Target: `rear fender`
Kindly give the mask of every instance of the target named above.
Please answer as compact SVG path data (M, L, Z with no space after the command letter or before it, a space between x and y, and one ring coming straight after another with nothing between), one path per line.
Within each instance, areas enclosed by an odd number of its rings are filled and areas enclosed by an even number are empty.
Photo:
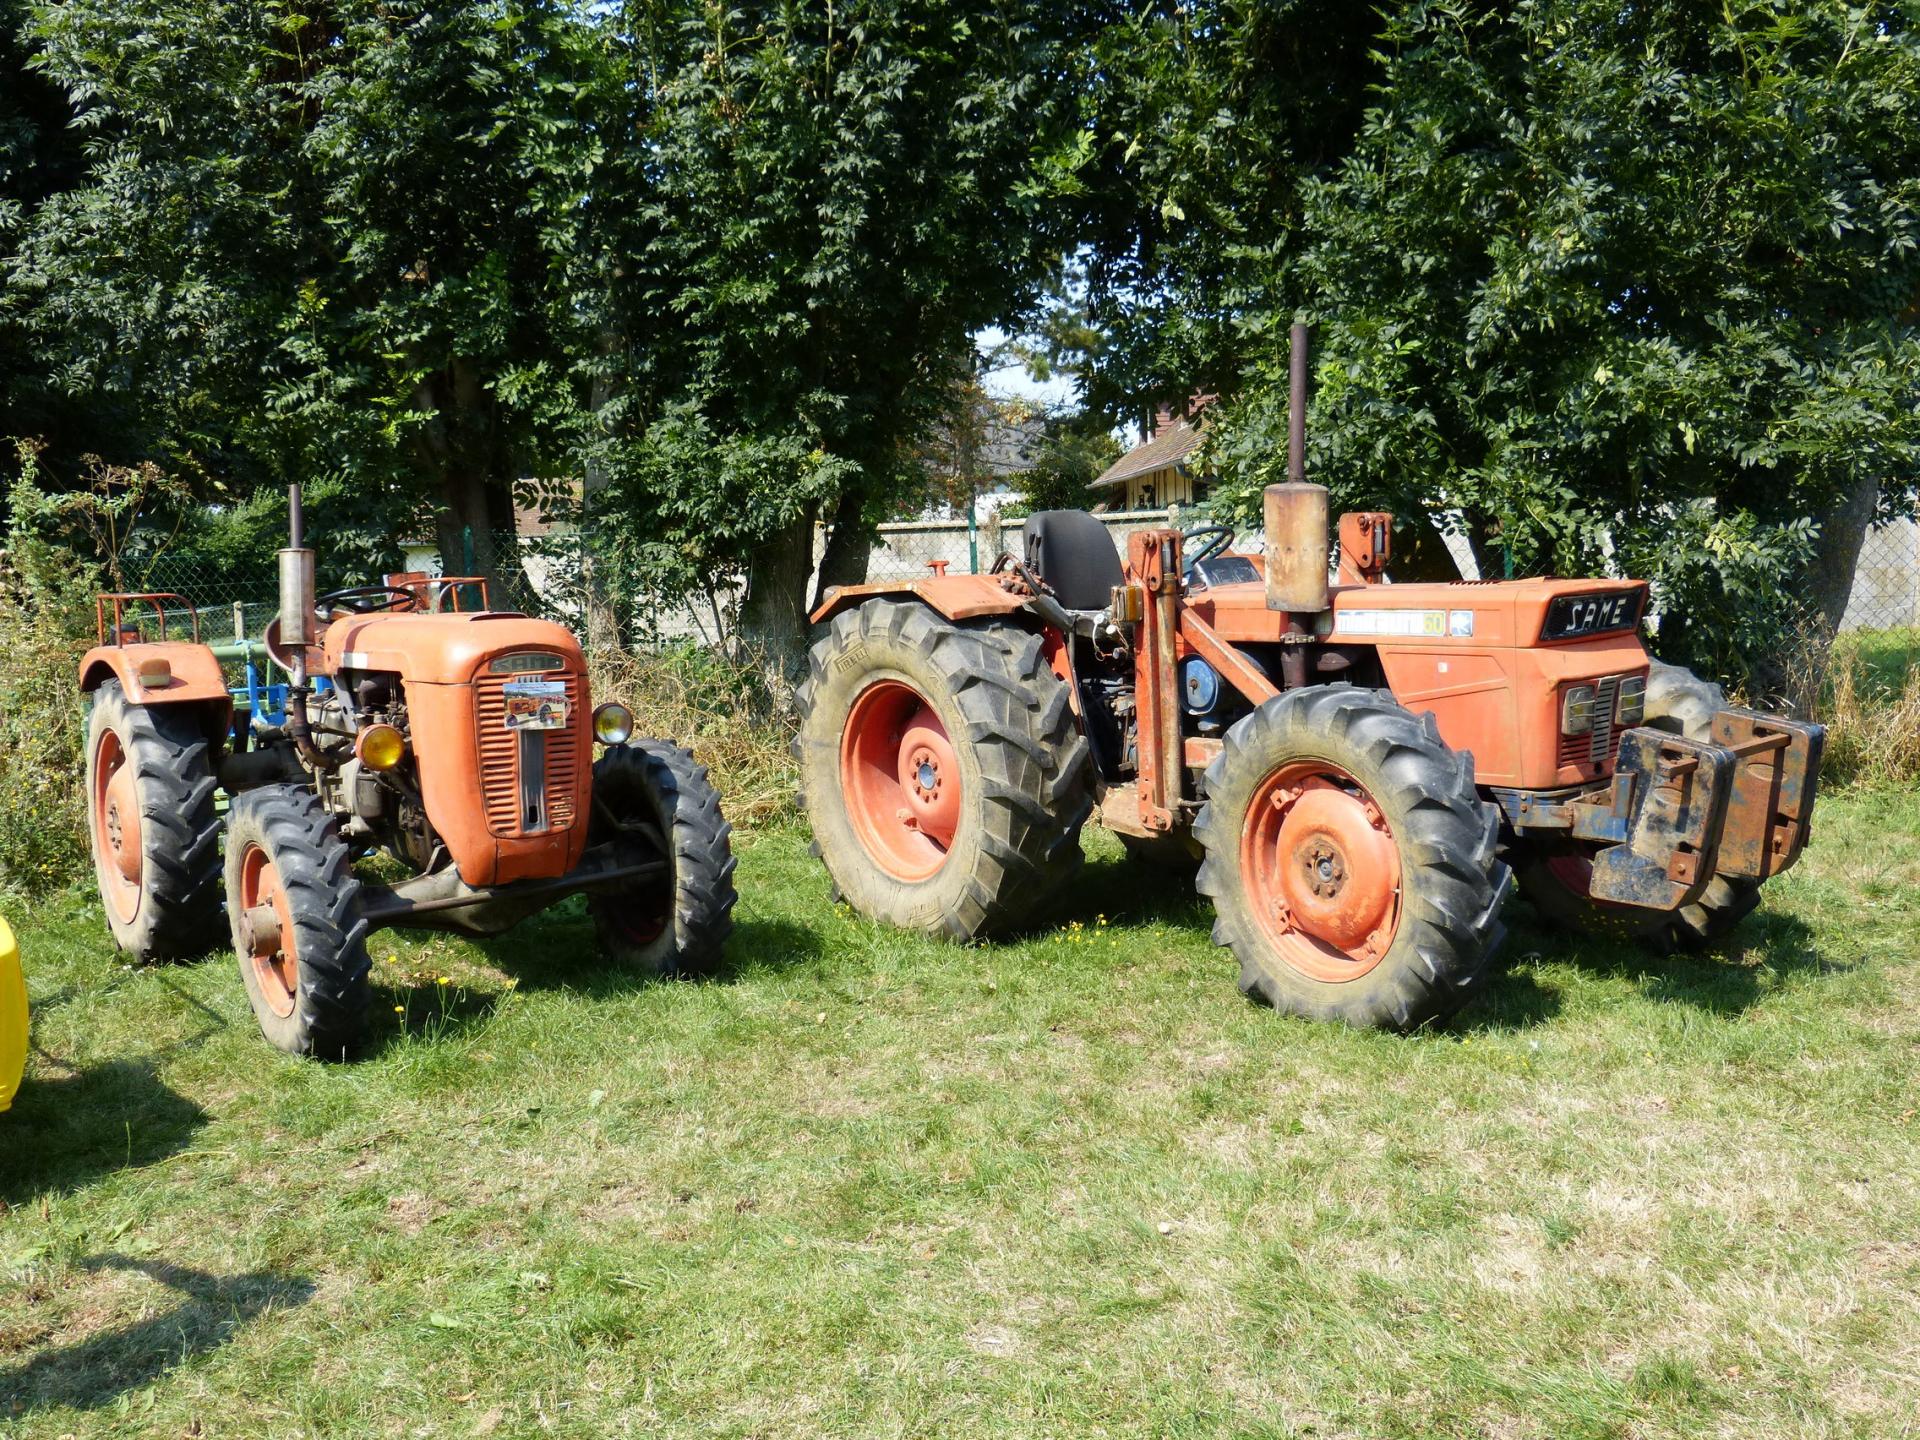
M205 707L209 714L209 734L223 733L231 721L232 699L220 666L210 647L199 643L162 641L94 647L85 654L78 668L80 691L90 694L109 678L117 680L130 703L154 706L191 705Z
M950 621L956 621L1016 613L1027 609L1027 599L1008 589L997 575L938 575L916 580L833 587L810 617L813 624L825 623L839 613L876 598L913 599L925 604Z

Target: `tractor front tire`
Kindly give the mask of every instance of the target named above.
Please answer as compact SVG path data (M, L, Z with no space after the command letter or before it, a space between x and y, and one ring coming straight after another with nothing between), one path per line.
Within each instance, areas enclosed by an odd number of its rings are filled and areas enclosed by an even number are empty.
M1724 936L1759 905L1759 882L1714 875L1698 899L1672 913L1597 902L1588 895L1591 850L1566 841L1527 838L1518 843L1514 857L1521 890L1542 918L1568 932L1598 934L1636 940L1657 953L1705 948ZM1644 725L1697 741L1710 740L1712 715L1728 706L1723 688L1688 671L1656 660L1650 664Z
M86 780L90 845L108 928L116 945L142 963L193 958L218 946L220 934L220 859L211 745L193 706L151 706L129 703L118 681L109 679L95 689L88 725Z
M835 897L865 916L912 931L960 942L1008 934L1031 922L1083 864L1079 833L1093 806L1090 753L1074 722L1067 685L1048 666L1038 634L1001 621L954 623L915 601L874 600L836 615L809 653L809 675L797 695L802 722L793 748L801 770L802 801L814 831L813 849L831 876Z
M293 785L269 785L234 796L229 821L224 877L232 942L245 988L262 1032L272 1044L291 1054L335 1061L350 1057L364 1038L371 997L368 927L360 909L361 885L352 872L347 844L311 789Z
M1477 796L1470 756L1447 748L1431 715L1416 717L1385 694L1341 684L1292 691L1267 701L1234 725L1206 775L1206 799L1194 829L1205 850L1197 887L1216 903L1215 943L1231 948L1240 962L1242 991L1296 1016L1405 1031L1447 1019L1479 989L1505 934L1500 915L1512 878L1497 853L1498 811Z
M669 870L664 877L637 883L627 893L592 897L588 906L603 950L620 965L660 977L691 976L712 971L733 928L732 911L737 899L733 878L737 863L730 850L730 829L706 770L686 749L659 740L643 740L608 747L594 765L592 844L615 840L623 826L636 826L660 838Z

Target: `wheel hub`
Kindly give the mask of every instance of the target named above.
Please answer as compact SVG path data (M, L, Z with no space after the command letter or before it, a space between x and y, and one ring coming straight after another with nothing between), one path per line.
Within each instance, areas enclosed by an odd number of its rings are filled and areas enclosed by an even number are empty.
M901 681L882 680L861 693L849 711L841 747L842 790L852 828L879 867L900 880L926 880L941 867L959 829L964 803L958 756L938 713L919 691Z
M1386 954L1398 925L1401 869L1398 849L1380 810L1359 786L1339 772L1309 764L1286 769L1267 780L1249 810L1242 853L1249 900L1276 948L1290 965L1317 980L1348 980L1367 972Z
M250 967L264 1004L278 1018L285 1019L294 1012L299 984L295 934L287 899L274 863L259 846L249 846L242 859L240 881L238 938L244 964Z

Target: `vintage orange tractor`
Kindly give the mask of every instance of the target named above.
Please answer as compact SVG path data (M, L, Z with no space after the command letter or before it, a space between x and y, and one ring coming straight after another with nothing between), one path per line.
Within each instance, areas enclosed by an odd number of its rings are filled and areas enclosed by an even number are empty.
M197 618L177 595L111 594L98 601L99 644L81 661L80 684L92 697L86 764L92 850L108 927L119 946L142 961L189 958L230 937L254 1012L269 1041L290 1052L340 1059L362 1038L370 997L368 931L386 924L493 935L566 896L585 893L602 947L617 962L657 974L695 973L714 962L731 927L734 864L728 827L704 769L674 744L631 738L633 715L618 702L592 706L581 646L562 625L487 608L483 581L404 575L315 597L314 552L304 546L300 488L290 490L291 542L280 554L280 608L264 646L288 677L284 687L250 686L237 707L212 647L200 642ZM378 848L412 873L392 885L355 878L353 861Z
M1648 586L1620 579L1391 584L1387 578L1391 515L1343 515L1331 584L1327 491L1304 482L1304 335L1295 334L1289 483L1265 491L1265 553L1238 553L1225 527L1132 534L1123 563L1102 524L1082 511L1048 511L1027 520L1024 559L993 572L839 588L819 608L796 750L816 846L840 896L865 915L959 941L1018 929L1062 890L1081 862L1080 828L1094 811L1137 854L1198 865L1198 888L1216 903L1215 941L1235 951L1243 990L1293 1014L1405 1029L1446 1017L1477 990L1504 935L1501 913L1514 876L1546 918L1667 946L1715 939L1755 906L1759 883L1793 864L1806 840L1824 735L1821 727L1728 706L1719 688L1650 659L1639 638Z

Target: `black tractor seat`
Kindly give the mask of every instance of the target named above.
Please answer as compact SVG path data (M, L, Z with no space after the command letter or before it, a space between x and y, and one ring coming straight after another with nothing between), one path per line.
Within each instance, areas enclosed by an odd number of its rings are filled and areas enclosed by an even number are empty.
M1067 609L1085 611L1106 609L1113 589L1123 583L1123 567L1113 538L1099 520L1084 510L1064 509L1038 512L1029 517L1024 525L1026 565L1052 589L1059 603Z

